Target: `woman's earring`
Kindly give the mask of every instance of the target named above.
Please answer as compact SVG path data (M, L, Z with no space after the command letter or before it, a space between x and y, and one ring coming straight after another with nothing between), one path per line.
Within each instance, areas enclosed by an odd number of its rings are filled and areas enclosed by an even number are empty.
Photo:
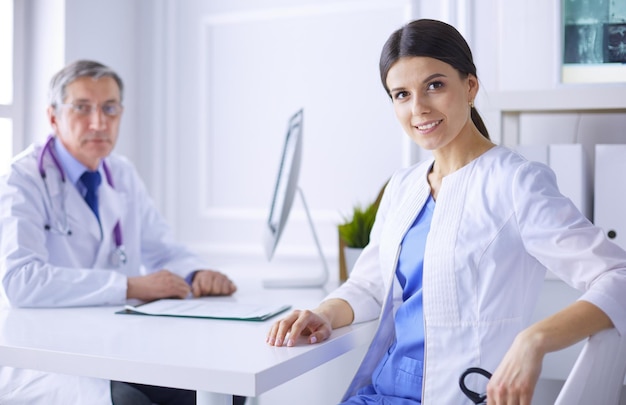
M474 108L474 101L472 100L470 100L469 103L470 108Z

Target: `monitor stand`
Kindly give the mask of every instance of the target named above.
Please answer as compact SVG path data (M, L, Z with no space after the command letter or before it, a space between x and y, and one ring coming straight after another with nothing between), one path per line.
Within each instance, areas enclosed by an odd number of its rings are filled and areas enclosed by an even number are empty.
M302 201L312 234L322 263L322 273L315 277L281 278L263 279L263 285L266 288L320 288L325 286L329 278L329 271L316 231L303 193L300 187L295 187Z

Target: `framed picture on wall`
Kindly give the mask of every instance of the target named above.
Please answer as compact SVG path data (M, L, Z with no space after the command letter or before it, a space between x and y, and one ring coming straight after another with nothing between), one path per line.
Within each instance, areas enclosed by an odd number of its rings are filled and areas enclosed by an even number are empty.
M604 55L603 60L606 63L626 63L626 23L610 23L604 25L603 44Z
M561 78L563 83L611 83L626 82L626 0L562 0L562 21L563 53Z

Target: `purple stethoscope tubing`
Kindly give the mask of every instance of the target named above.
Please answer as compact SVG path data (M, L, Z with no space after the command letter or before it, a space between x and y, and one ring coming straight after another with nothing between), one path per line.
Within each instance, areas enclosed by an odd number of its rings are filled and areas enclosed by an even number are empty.
M44 156L47 151L50 156L61 177L61 181L65 184L66 177L60 163L51 148L54 141L54 136L50 135L39 154L38 159L38 171L45 184L46 181L46 175L43 162ZM114 239L116 247L114 254L111 259L114 265L118 266L126 263L127 260L124 247L120 221L118 220L114 227ZM102 164L107 182L112 188L115 188L111 173L106 161L102 160ZM68 230L67 234L71 236L71 231ZM50 225L46 225L46 229L49 229Z

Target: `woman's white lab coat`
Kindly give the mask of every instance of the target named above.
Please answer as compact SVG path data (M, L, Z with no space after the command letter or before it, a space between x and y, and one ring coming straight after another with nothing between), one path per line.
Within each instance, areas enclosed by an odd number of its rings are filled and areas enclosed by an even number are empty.
M469 403L458 387L459 376L468 367L481 367L493 372L519 332L529 324L547 268L575 288L585 291L581 298L598 306L610 317L621 335L626 331L626 252L606 239L601 229L593 226L576 208L571 201L559 193L553 172L545 165L531 162L503 147L494 147L468 165L444 178L438 196L426 245L423 276L423 292L425 343L424 375L422 400L424 404L462 404ZM358 260L348 281L329 296L346 300L352 306L356 322L380 318L378 331L346 395L351 396L361 387L370 383L373 371L394 338L393 315L402 301L400 288L395 273L401 241L425 203L430 190L426 175L434 162L430 161L401 171L392 177L383 196L369 245Z
M106 160L112 175L115 188L106 183L104 172L100 168L103 180L99 190L99 208L102 232L97 220L74 185L62 182L59 171L47 152L43 158L48 194L37 166L37 159L42 145L30 147L15 159L9 173L0 180L0 307L45 307L115 305L123 304L126 299L127 277L142 275L162 269L167 269L184 277L193 270L207 268L206 263L173 240L170 230L156 209L132 164L121 156L111 155ZM57 375L0 367L0 404L48 404L52 403L81 404L111 403L108 381L86 378ZM114 225L120 220L123 242L128 259L126 264L118 268L111 263L111 253L115 250ZM61 232L66 218L71 235Z

